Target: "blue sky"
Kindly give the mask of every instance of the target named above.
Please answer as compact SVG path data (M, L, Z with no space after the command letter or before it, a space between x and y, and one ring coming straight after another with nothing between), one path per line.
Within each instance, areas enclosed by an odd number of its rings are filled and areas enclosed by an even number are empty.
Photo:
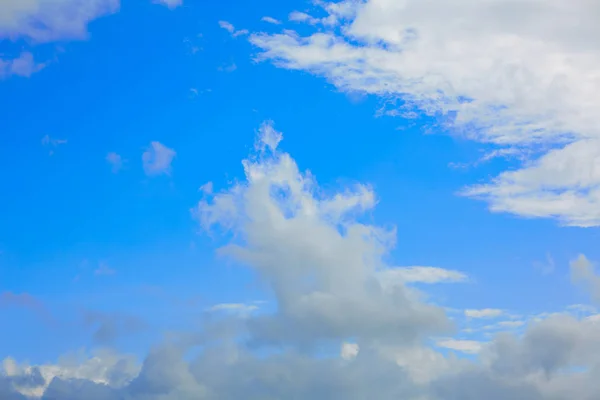
M405 275L399 285L422 305L435 305L457 324L453 330L420 338L442 354L470 358L485 344L498 345L489 333L504 330L519 337L527 326L553 312L562 318L595 316L594 300L600 286L591 260L598 260L598 167L597 100L585 87L596 87L599 55L567 20L556 38L542 27L562 12L559 4L548 4L541 15L523 9L521 19L543 21L529 32L519 30L516 16L500 19L496 30L475 22L465 28L479 34L465 37L460 15L487 16L490 11L467 0L457 1L457 11L438 21L446 8L438 3L430 13L411 0L405 9L392 1L325 3L257 1L251 4L234 0L224 2L95 0L89 2L32 0L22 5L8 3L0 20L0 165L3 185L0 212L0 356L47 368L64 355L81 350L86 356L101 348L143 359L167 335L206 331L218 314L237 322L279 316L275 323L301 333L253 339L305 349L305 343L322 344L286 307L295 299L289 281L321 272L294 268L305 261L287 259L297 250L257 199L260 181L244 175L243 159L275 181L289 172L281 161L288 153L303 174L308 169L318 184L296 194L326 214L328 198L358 195L356 184L363 184L376 199L299 228L299 239L321 235L320 224L332 224L342 232L352 226L378 226L394 232L396 242L376 264ZM373 340L363 326L347 337L335 337L333 343ZM280 200L296 210L299 225L308 206L291 195ZM225 218L219 200L234 198L235 217ZM251 253L223 255L223 245L238 245ZM556 68L537 65L528 53L554 60ZM282 143L269 147L269 136L281 131ZM496 7L517 13L507 1L495 0ZM353 292L352 309L368 298ZM583 4L572 9L585 26ZM482 47L476 36L490 39L491 48ZM83 19L67 24L65 14ZM559 57L572 51L576 56L566 61ZM328 293L346 300L346 291ZM72 371L56 375L68 381ZM200 189L211 181L212 192ZM405 281L412 270L415 282ZM541 46L539 38L555 45Z

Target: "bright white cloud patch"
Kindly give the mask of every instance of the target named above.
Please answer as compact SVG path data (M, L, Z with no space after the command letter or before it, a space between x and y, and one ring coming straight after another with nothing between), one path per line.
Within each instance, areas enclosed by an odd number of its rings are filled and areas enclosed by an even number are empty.
M401 99L399 108L387 110L396 115L407 115L417 111L436 117L442 125L469 139L496 145L500 154L517 154L526 159L521 168L501 174L490 182L466 189L463 194L483 199L489 203L492 210L532 217L552 217L567 225L600 226L600 118L597 111L600 107L600 48L594 38L600 36L600 6L595 2L586 0L562 1L459 0L450 2L442 0L347 0L339 2L318 2L323 8L310 14L293 11L289 19L318 26L314 33L305 36L289 30L276 34L253 34L249 40L260 49L259 59L268 60L283 68L305 70L324 77L342 90L374 94L387 99Z
M154 176L163 174L168 175L171 173L171 164L177 153L173 149L169 148L157 141L150 142L149 148L143 153L142 158L144 172L149 176Z
M272 17L266 16L261 18L261 21L266 22L271 24L280 25L281 23L282 22Z

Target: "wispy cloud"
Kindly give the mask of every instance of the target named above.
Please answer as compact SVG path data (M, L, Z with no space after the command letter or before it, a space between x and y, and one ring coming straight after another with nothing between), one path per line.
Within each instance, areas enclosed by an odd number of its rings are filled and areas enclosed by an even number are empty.
M119 172L122 168L124 163L122 156L114 152L111 152L107 154L106 159L107 162L111 167L112 172L115 173Z
M170 9L174 9L182 5L183 5L183 0L152 0L154 3L163 5L169 8Z
M62 145L67 144L67 140L65 139L60 139L52 138L48 135L46 135L41 139L42 146L51 148L49 149L49 155L53 155L55 153L55 149L59 146Z
M240 30L236 30L234 26L230 22L226 21L219 21L219 26L224 29L230 33L233 38L241 36L246 35L250 32L249 31L245 29Z
M276 19L269 16L265 16L261 18L261 21L266 22L271 24L280 25L281 23L281 21Z
M177 153L173 149L169 148L157 141L153 141L147 149L142 155L143 169L147 176L168 175L171 173L171 164Z
M504 311L500 309L485 308L487 309L468 309L464 311L465 316L469 318L479 319L480 318L496 318L503 315Z
M16 58L0 58L0 79L6 78L12 76L12 75L24 77L29 77L33 74L42 70L48 64L44 63L39 63L34 60L34 55L30 52L23 52Z
M468 276L460 271L450 270L437 267L421 266L413 266L409 267L398 267L382 271L378 274L382 282L392 282L405 284L412 283L419 283L430 284L441 283L464 282L468 281Z

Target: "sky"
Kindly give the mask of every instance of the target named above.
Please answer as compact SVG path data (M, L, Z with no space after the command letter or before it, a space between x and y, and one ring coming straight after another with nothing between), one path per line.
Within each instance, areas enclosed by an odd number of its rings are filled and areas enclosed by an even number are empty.
M0 398L8 400L364 399L451 400L457 399L593 400L600 389L600 271L600 235L600 45L600 6L592 1L427 0L253 1L141 0L0 0L0 360Z

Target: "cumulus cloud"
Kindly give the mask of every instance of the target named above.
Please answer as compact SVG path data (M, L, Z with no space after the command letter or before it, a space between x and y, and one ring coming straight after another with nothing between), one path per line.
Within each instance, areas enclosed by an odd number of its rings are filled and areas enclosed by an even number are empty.
M27 365L7 358L0 373L0 397L7 400L37 398L48 400L136 400L345 399L468 400L491 399L554 400L593 399L599 391L600 325L591 318L577 319L563 313L550 316L528 327L521 337L506 332L485 343L451 337L450 322L442 309L410 294L410 290L401 282L386 290L377 275L391 268L387 260L395 238L395 231L365 223L364 213L376 206L376 201L337 201L341 198L376 198L366 185L357 185L325 194L312 174L300 170L292 157L280 149L282 135L268 122L259 129L258 142L250 156L243 161L244 178L223 189L204 190L193 214L203 228L212 233L223 231L227 243L217 251L241 267L250 268L274 300L276 307L243 318L227 313L205 312L201 330L171 335L151 350L141 364L131 357L110 352L72 355L52 365ZM96 313L89 317L94 326L108 326L98 337L101 342L136 326L117 316ZM217 305L213 311L241 309L245 304ZM467 352L476 362L456 355ZM491 314L480 310L475 315Z
M600 34L596 21L600 8L594 1L578 0L573 2L525 0L517 3L507 0L478 1L474 0L442 1L345 0L337 2L317 2L321 6L312 14L293 12L289 17L294 21L320 26L312 33L304 34L291 30L276 34L256 33L249 38L259 50L258 59L270 61L282 68L307 71L326 78L340 90L378 95L385 100L387 113L394 115L414 115L415 111L435 118L439 128L472 140L494 146L496 154L520 154L524 159L519 169L503 172L491 181L464 189L462 194L487 201L491 210L538 218L555 218L566 225L587 226L600 225L600 136L598 110L600 100L596 94L600 88L600 49L592 39Z
M148 148L142 155L142 160L144 172L149 176L155 176L164 174L168 176L171 172L171 164L177 153L173 149L169 148L157 141L153 141Z

